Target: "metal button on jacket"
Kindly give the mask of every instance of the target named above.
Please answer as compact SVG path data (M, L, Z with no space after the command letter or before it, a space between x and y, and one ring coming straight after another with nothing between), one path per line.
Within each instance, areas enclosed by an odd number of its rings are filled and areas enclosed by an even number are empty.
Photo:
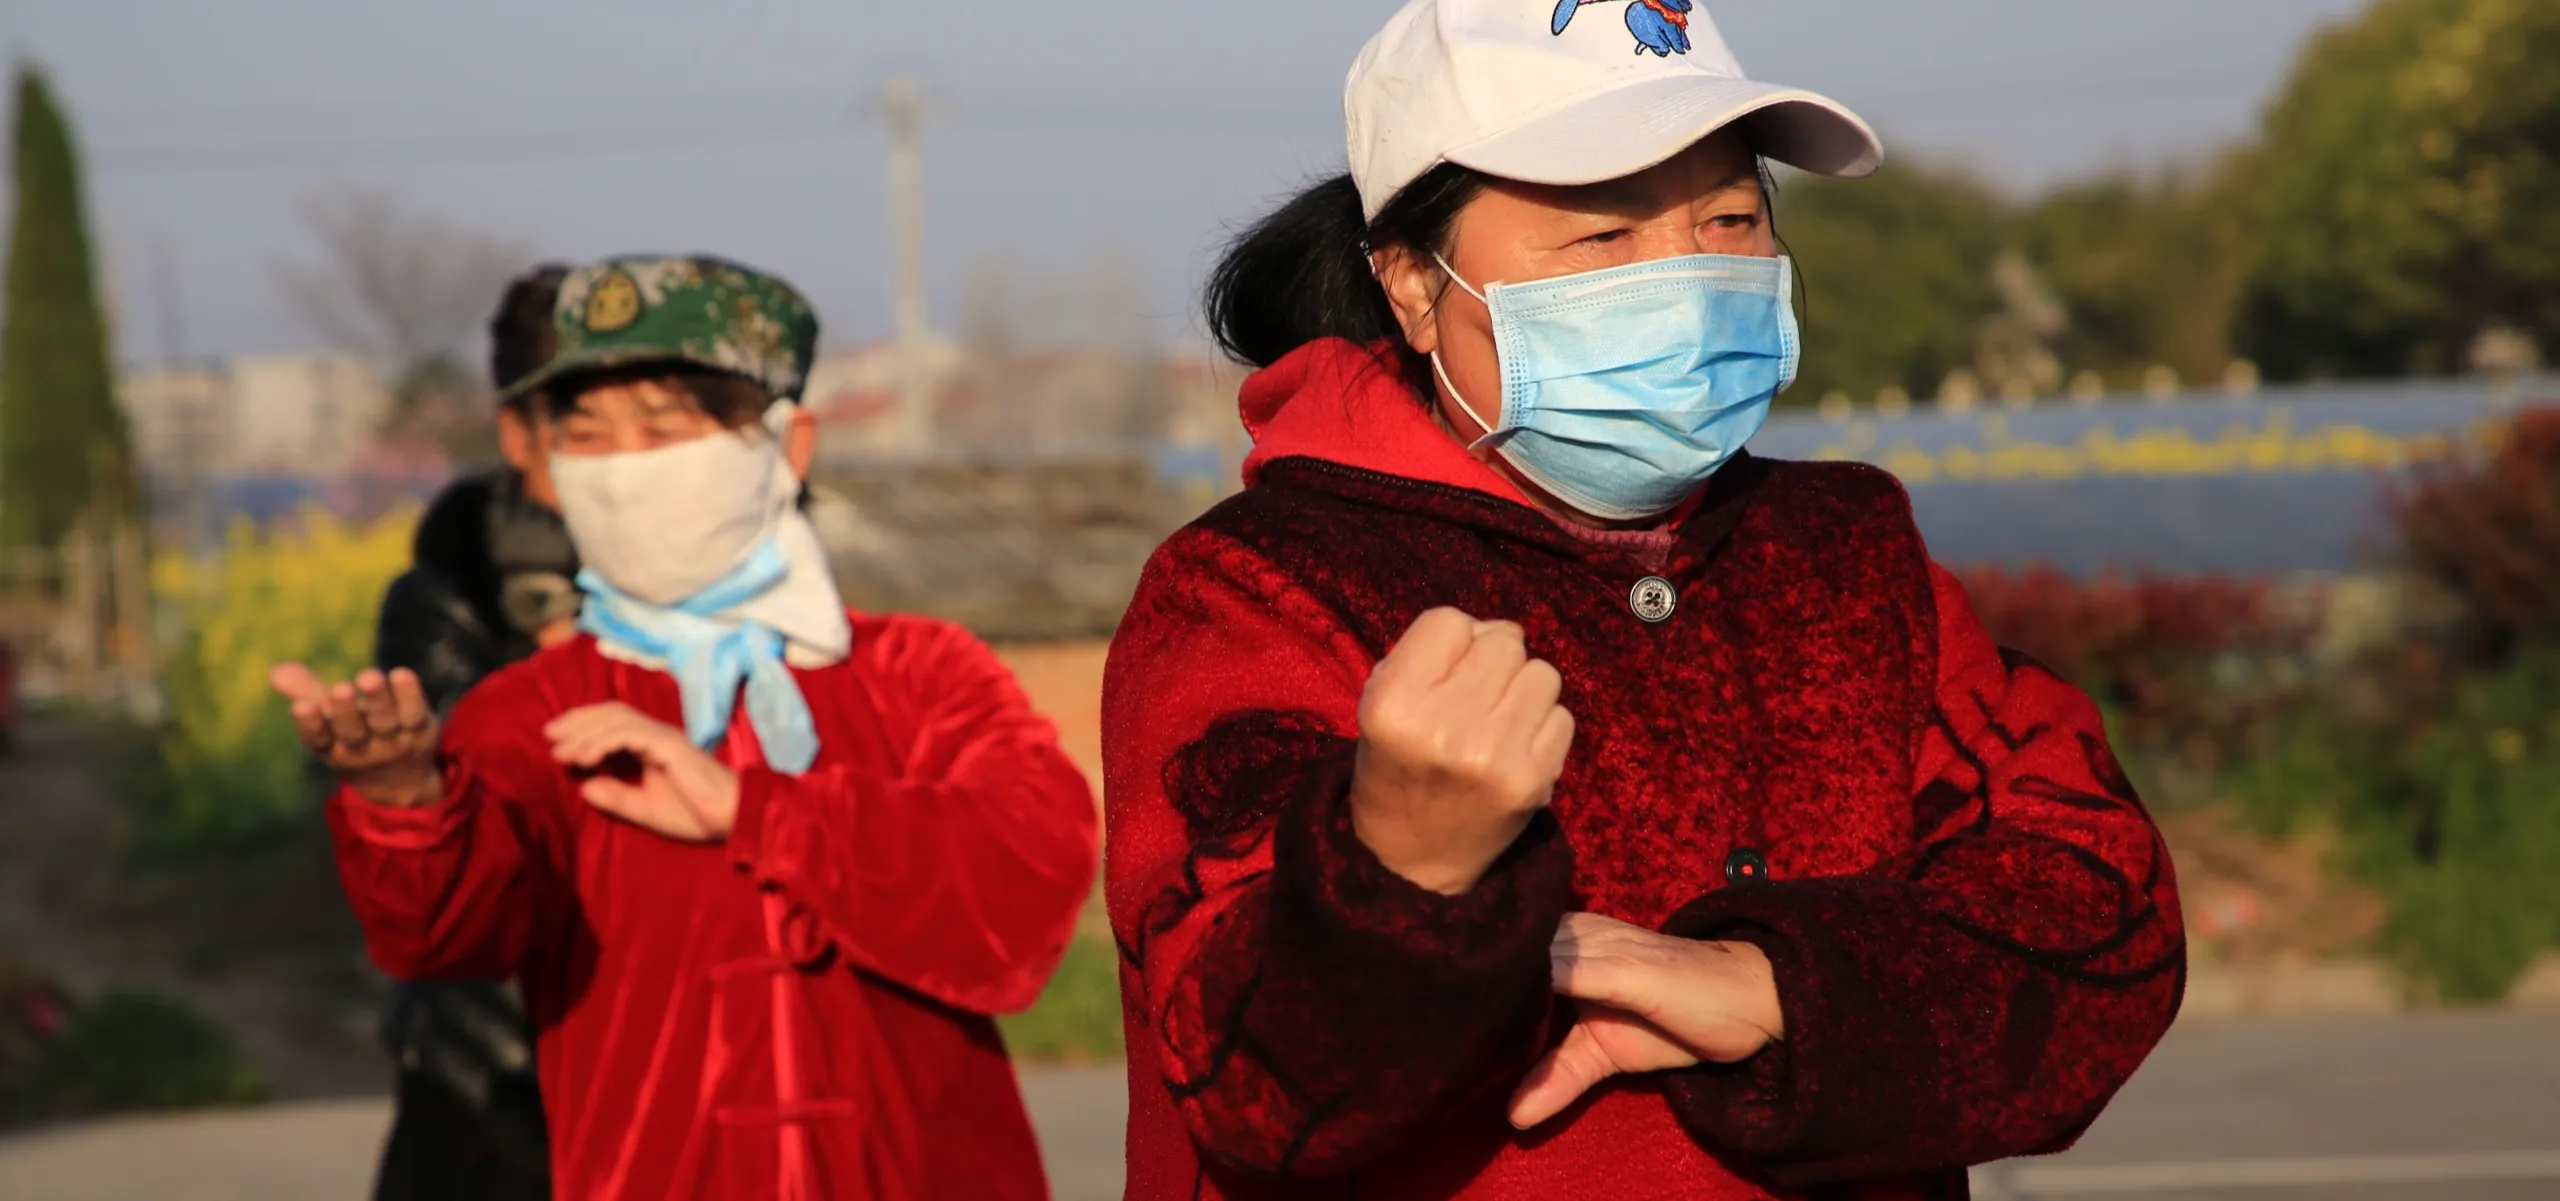
M1729 885L1735 885L1764 881L1769 878L1769 866L1764 854L1757 848L1745 846L1732 850L1726 859L1725 870Z
M1628 601L1631 611L1641 620L1649 624L1657 624L1670 618L1676 610L1678 599L1676 590L1669 581L1657 576L1649 576L1640 580L1629 590Z

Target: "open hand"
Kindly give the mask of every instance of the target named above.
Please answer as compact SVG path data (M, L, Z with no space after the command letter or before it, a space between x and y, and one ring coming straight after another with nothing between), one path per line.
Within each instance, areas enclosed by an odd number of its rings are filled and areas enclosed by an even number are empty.
M598 774L580 784L580 796L595 808L681 842L710 842L725 839L731 831L740 794L737 774L692 744L682 730L649 717L622 703L603 703L569 711L546 725L544 735L552 741L554 760L571 767L594 769L617 755L630 755L641 768L636 782Z
M444 789L438 762L439 726L416 674L404 668L386 674L368 668L349 682L327 683L302 662L279 663L268 673L270 686L290 703L297 734L308 751L359 796L372 803L398 807L422 807L440 801Z
M1609 1076L1746 1060L1784 1035L1783 1018L1767 956L1752 944L1681 939L1587 912L1567 916L1550 947L1556 993L1576 999L1580 1019L1564 1041L1530 1072L1512 1098L1511 1121L1522 1130L1546 1121Z
M1350 798L1354 830L1383 864L1420 886L1454 896L1468 891L1548 802L1573 740L1574 721L1558 703L1562 682L1555 667L1527 655L1522 627L1509 622L1481 622L1452 608L1425 612L1372 671L1357 712L1361 736Z

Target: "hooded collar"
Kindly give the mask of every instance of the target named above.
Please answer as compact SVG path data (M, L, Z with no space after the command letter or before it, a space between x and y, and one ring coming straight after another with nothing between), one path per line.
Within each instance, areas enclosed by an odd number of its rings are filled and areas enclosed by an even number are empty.
M1243 481L1249 488L1268 479L1340 494L1360 502L1418 511L1483 527L1580 556L1609 552L1606 544L1564 529L1505 476L1472 454L1435 421L1401 374L1397 358L1386 344L1323 339L1302 347L1246 379L1239 393L1240 417L1254 445L1242 464ZM1735 526L1767 473L1767 462L1740 453L1673 517L1687 558L1701 558Z
M1305 457L1404 480L1442 485L1533 510L1534 506L1514 484L1466 450L1430 416L1401 375L1395 356L1382 344L1364 346L1337 338L1310 343L1247 379L1238 395L1243 423L1254 444L1242 467L1246 485L1259 483L1263 468L1282 459Z

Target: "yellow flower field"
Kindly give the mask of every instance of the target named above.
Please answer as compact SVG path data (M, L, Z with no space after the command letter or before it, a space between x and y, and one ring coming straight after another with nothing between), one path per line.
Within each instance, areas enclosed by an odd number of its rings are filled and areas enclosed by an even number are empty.
M350 527L315 509L292 526L260 532L244 523L233 529L222 552L211 556L161 555L152 567L154 598L177 632L164 659L163 677L168 707L158 768L140 832L146 851L184 858L251 843L303 822L316 796L287 715L265 684L268 668L281 660L302 660L326 676L344 676L370 663L377 611L385 587L408 564L417 511L400 511L363 527Z

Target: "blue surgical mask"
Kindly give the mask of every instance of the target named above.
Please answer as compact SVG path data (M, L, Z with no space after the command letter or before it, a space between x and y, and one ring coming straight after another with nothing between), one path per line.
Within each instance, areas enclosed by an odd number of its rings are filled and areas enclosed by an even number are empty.
M1793 380L1801 354L1789 259L1701 254L1476 291L1441 261L1459 286L1489 305L1503 387L1498 420L1487 422L1457 391L1435 353L1434 368L1455 402L1489 432L1477 445L1491 447L1532 482L1579 511L1610 521L1657 516L1676 507L1733 457L1761 427L1776 396Z

